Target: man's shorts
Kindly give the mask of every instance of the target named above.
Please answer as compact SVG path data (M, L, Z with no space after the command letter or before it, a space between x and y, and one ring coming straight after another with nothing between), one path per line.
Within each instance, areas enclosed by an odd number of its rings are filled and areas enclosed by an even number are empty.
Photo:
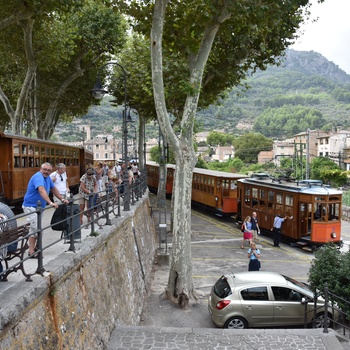
M29 215L25 216L27 221L30 225L29 233L32 234L31 237L37 237L37 213L35 212L37 208L33 207L28 207L22 206L23 211L25 214L29 214ZM30 214L28 213L32 213Z

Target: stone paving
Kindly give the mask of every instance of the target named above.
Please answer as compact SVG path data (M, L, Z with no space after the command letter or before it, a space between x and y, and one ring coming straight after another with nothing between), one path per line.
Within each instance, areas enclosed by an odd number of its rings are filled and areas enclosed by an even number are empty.
M323 350L341 350L350 349L347 344L339 342L333 329L328 333L323 333L323 330L317 329L259 330L254 329L240 330L232 330L192 328L165 328L117 326L110 339L107 350L141 350L146 349L150 350L154 349L179 350L228 350L232 349L247 350L277 350L292 349Z

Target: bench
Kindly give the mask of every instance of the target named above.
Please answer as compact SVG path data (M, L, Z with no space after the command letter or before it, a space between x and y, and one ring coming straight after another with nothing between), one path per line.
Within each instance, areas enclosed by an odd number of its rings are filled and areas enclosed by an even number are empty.
M24 269L24 255L29 247L28 243L29 235L28 237L30 223L26 223L26 224L19 226L16 228L10 229L0 233L0 247L6 244L12 243L18 240L17 248L12 251L8 251L6 256L3 260L5 263L5 267L4 274L0 278L1 281L8 281L7 276L11 273L16 271L21 270L27 281L32 281L31 275L26 273ZM19 262L13 266L9 268L9 261L15 258L19 258Z

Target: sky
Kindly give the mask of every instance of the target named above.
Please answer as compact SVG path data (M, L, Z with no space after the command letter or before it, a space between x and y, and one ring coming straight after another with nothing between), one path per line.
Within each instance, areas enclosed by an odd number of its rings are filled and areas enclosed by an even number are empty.
M317 4L317 0L312 0L312 6L310 10L311 14L311 19L319 18L316 23L309 23L301 27L303 33L299 39L290 48L300 51L314 51L319 53L337 65L350 75L350 22L349 18L350 14L350 0L326 0L321 4Z

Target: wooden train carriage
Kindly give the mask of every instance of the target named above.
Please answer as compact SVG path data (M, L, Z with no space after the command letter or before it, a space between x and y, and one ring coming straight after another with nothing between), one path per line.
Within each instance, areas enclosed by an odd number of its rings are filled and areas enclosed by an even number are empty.
M282 235L289 241L294 241L303 246L308 245L312 247L323 245L328 242L332 242L336 244L341 244L341 214L342 192L340 191L323 186L321 181L309 180L300 181L297 183L289 182L281 183L272 180L265 175L257 174L250 178L239 180L238 183L239 211L242 218L252 214L254 210L257 214L260 228L270 231L273 226L274 217L279 214L293 218L290 220L286 220L282 226Z
M62 163L66 164L69 181L70 186L74 187L79 184L80 176L84 172L86 164L85 158L87 155L87 161L91 161L93 157L92 153L88 152L81 148L43 140L34 139L26 137L14 135L8 135L4 133L0 133L0 147L2 154L0 158L0 187L2 199L10 204L21 203L27 189L27 185L32 175L39 170L42 163L49 162L55 167L58 163Z
M213 209L221 214L230 215L237 212L237 180L246 177L246 175L230 173L198 168L194 168L192 186L192 201ZM147 174L147 183L149 187L156 190L158 189L159 173L159 165L153 161L146 164ZM166 194L171 196L173 187L175 166L171 164L167 164L167 173Z
M147 186L151 189L156 191L158 190L159 176L159 164L155 162L150 161L146 164L147 182ZM166 196L171 196L173 187L174 177L174 172L175 166L171 164L166 164L167 170L166 191Z
M214 208L217 213L225 215L229 215L237 213L237 180L239 179L246 178L246 175L198 168L194 168L192 186L192 200L209 207Z

